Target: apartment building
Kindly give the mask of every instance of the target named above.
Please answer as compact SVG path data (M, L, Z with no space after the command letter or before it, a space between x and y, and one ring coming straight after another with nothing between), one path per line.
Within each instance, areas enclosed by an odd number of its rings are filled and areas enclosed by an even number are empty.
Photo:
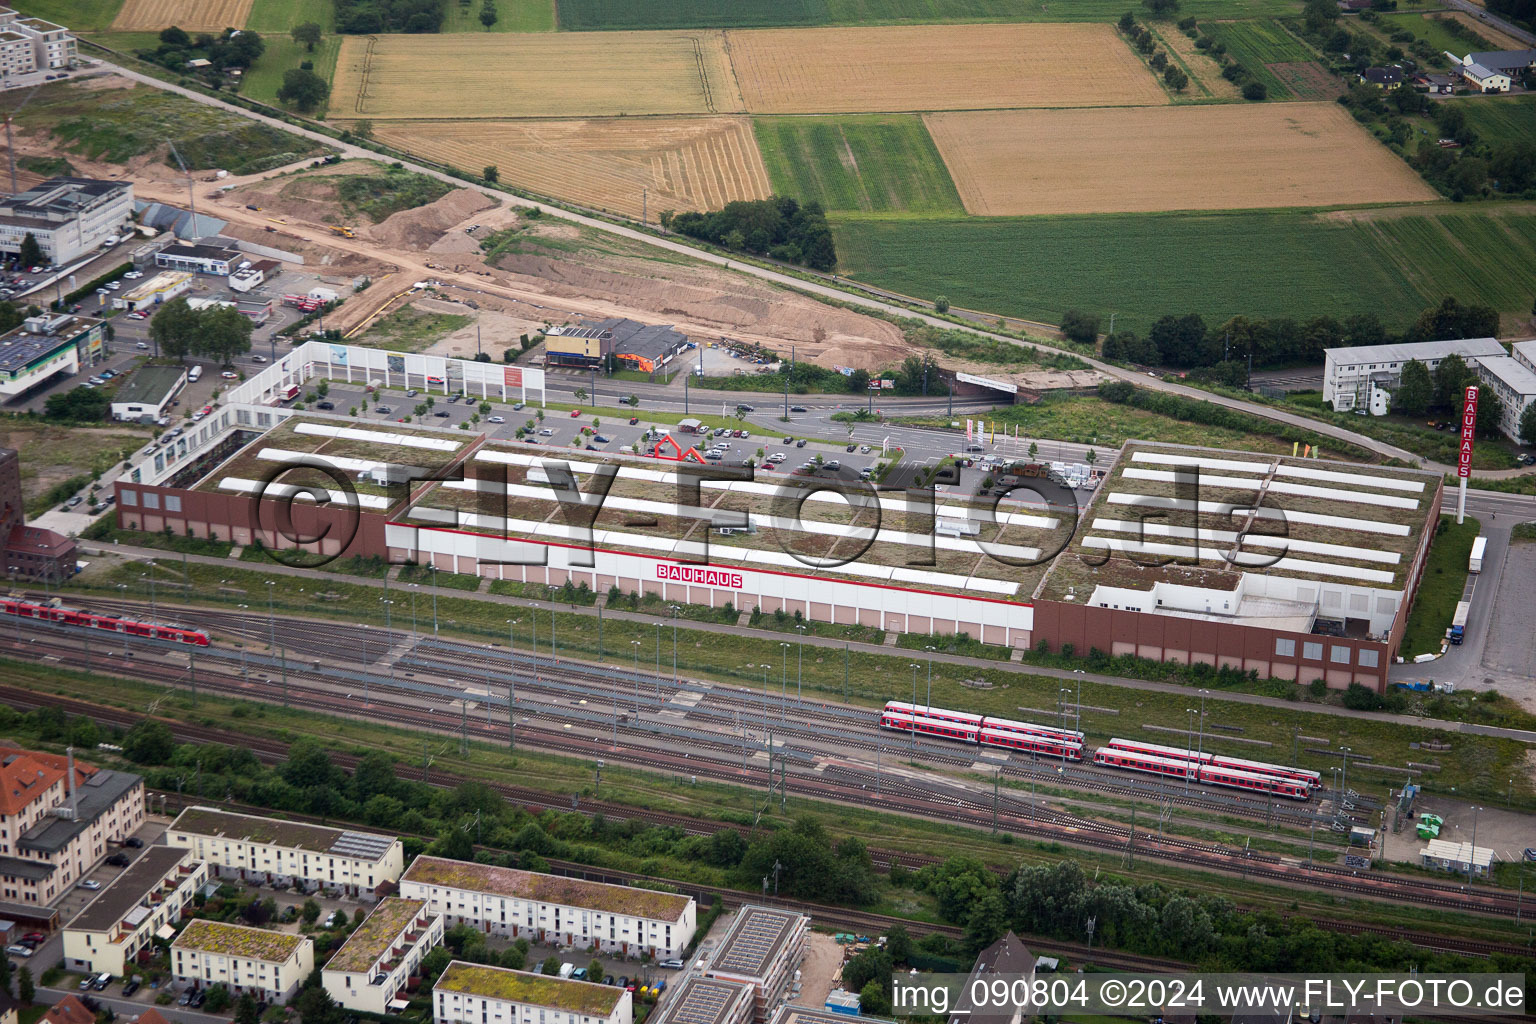
M755 905L745 905L740 908L720 943L699 965L704 977L751 985L754 995L754 1021L763 1024L785 1000L795 971L803 957L810 917L792 911Z
M1335 411L1344 412L1367 408L1372 414L1383 415L1388 411L1388 394L1400 384L1403 369L1409 361L1419 361L1433 374L1444 359L1452 355L1460 356L1471 366L1476 358L1506 355L1501 344L1494 337L1334 348L1325 350L1323 398Z
M73 65L77 55L77 42L67 28L38 18L25 16L10 8L0 8L0 77L7 79L40 71L64 69ZM13 83L6 81L0 87L7 87Z
M456 961L447 967L434 986L433 1024L631 1024L633 1017L632 994L623 988Z
M91 901L63 930L64 954L67 970L127 976L141 953L150 954L154 938L169 938L191 903L195 893L208 879L208 865L193 858L189 850L177 847L151 846Z
M141 776L97 768L69 757L0 746L0 900L33 905L48 904L86 874L108 853L109 845L130 835L145 822L144 788Z
M270 1003L284 1003L296 993L314 967L314 943L310 937L195 918L171 944L171 970L177 983L203 988L222 983L236 996L248 993Z
M1536 399L1536 372L1524 361L1511 356L1483 357L1472 365L1481 383L1481 387L1498 395L1502 405L1502 413L1498 428L1508 437L1519 443L1519 424L1526 410Z
M322 972L322 984L332 1000L350 1010L381 1014L404 1009L408 1003L404 995L410 978L420 973L421 960L434 948L442 944L444 929L442 916L427 912L425 901L391 897L381 901L325 966Z
M691 940L696 926L696 902L690 897L482 864L422 856L416 859L400 880L400 896L427 901L430 912L442 914L451 925L465 922L492 934L558 944L598 947L605 951L632 954L647 953L659 959L678 956Z
M747 983L706 978L691 972L672 989L656 1011L655 1024L749 1024L754 1015L754 988Z
M32 234L50 263L62 265L98 248L109 238L132 229L133 191L129 182L67 177L56 177L0 200L0 253L17 255L26 235ZM0 43L4 42L5 29L0 27ZM4 51L0 48L0 61L4 61Z
M166 832L166 843L191 849L195 858L207 861L216 874L248 881L253 879L267 884L290 885L298 881L306 886L340 890L348 894L371 898L379 883L398 880L404 865L403 849L399 838L229 812L206 806L187 807Z

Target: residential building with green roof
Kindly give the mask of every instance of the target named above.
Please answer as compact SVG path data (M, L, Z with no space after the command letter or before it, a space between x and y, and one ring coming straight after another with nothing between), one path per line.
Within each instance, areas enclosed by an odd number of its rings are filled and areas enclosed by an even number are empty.
M443 914L449 927L464 922L490 934L554 944L590 946L622 954L648 953L658 959L679 956L692 938L696 925L696 902L688 896L476 863L420 856L400 878L400 896L427 901L429 911Z
M248 993L270 1003L284 1003L297 991L314 968L314 942L307 936L195 918L171 944L171 969L177 983L203 988L222 983L236 996Z
M631 1024L633 1017L633 995L620 987L559 978L535 973L455 961L446 968L433 988L434 1024Z
M404 995L411 977L419 974L421 961L431 950L443 943L444 923L441 915L430 913L422 900L389 897L382 900L322 969L322 985L334 1001L348 1009L378 1014L402 1010L408 1004Z
M221 876L286 886L296 880L314 889L331 889L368 898L382 882L398 880L405 864L401 841L395 837L229 812L204 805L186 808L166 832L167 844L190 848L197 859L204 860Z

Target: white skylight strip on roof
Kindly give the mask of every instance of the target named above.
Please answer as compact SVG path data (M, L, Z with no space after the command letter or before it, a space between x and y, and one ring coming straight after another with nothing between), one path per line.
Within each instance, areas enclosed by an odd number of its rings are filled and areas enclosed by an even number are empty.
M1285 520L1297 523L1397 536L1406 536L1411 532L1409 526L1307 512L1264 508L1257 510L1260 517L1275 520ZM1225 503L1206 501L1193 502L1184 499L1113 492L1106 497L1109 504L1132 505L1152 509L1192 510L1198 505L1199 512L1223 515L1229 509ZM1236 510L1238 515L1246 514L1246 510Z
M284 449L264 448L257 455L257 459L282 462L296 462L311 459L328 464L337 469L355 473L370 472L374 469L385 467L392 464L376 460L365 460L339 456L321 455Z
M1201 468L1250 473L1267 474L1270 469L1269 463L1209 458L1141 451L1137 451L1132 453L1132 461L1185 466L1197 466Z
M1269 484L1269 492L1288 494L1383 507L1412 510L1418 507L1420 499L1347 490L1324 486L1315 486L1275 480Z
M1422 492L1427 488L1425 481L1373 476L1353 473L1318 470L1313 470L1303 466L1281 465L1276 471L1276 475L1283 476L1301 477L1311 480L1345 483L1391 490Z
M319 423L303 422L295 425L294 429L296 433L333 437L339 439L358 440L381 444L390 444L406 447L450 452L458 450L464 442L460 440L428 437L391 431L367 430Z
M1159 555L1173 557L1197 558L1200 562L1213 562L1232 570L1302 573L1325 576L1346 577L1364 582L1391 583L1395 577L1393 572L1291 558L1269 561L1265 556L1251 552L1238 552L1233 562L1224 557L1229 552L1215 548L1197 548L1191 545L1139 542L1130 538L1109 538L1089 536L1082 541L1084 547L1102 548L1128 554Z
M276 498L294 496L296 500L314 501L310 487L257 481L235 477L227 477L220 480L219 489L247 493L260 493L264 496ZM355 498L359 507L373 509L387 509L394 503L390 499L376 495L356 494ZM345 493L337 490L324 489L329 496L331 505L344 506L349 505L349 498Z
M1402 559L1400 553L1277 536L1249 533L1245 539L1245 546L1274 548L1311 554L1326 555L1357 560L1396 564ZM1195 531L1193 527L1182 527L1152 522L1095 518L1091 530L1134 534L1144 529L1146 536L1157 536L1188 540L1194 539ZM1202 530L1199 535L1201 541L1230 544L1235 543L1238 535L1235 531Z
M1175 482L1181 480L1193 483L1196 477L1192 474L1167 471L1127 468L1121 471L1122 478L1137 479L1160 482ZM1257 490L1263 485L1263 480L1201 474L1197 477L1200 485L1211 487L1225 487L1242 490Z

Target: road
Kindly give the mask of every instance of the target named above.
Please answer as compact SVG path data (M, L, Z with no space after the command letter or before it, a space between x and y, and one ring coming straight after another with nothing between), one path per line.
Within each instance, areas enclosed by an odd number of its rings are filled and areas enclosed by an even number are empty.
M812 281L701 250L681 242L470 183L437 170L409 161L400 161L406 168L460 188L475 190L495 200L540 210L545 214L748 275L822 298L923 322L929 325L965 331L1008 344L1026 344L1017 339L965 326L855 291ZM1265 405L1235 399L1142 374L1087 357L1084 361L1109 377L1133 382L1142 387L1178 395L1309 430L1317 435L1351 443L1380 455L1441 472L1450 472L1452 467L1422 459L1419 455L1353 431ZM104 66L133 81L224 110L339 150L346 158L379 159L379 153L225 103L219 100L107 62ZM418 271L446 281L448 277L470 277L474 286L485 288L484 277L446 274L442 269L428 270L423 263ZM344 249L349 240L327 236L324 243ZM1043 350L1058 351L1048 344L1036 341L1026 343ZM363 253L377 259L375 252L362 245ZM1509 474L1518 471L1497 471L1491 475Z
M1536 46L1536 35L1517 26L1467 0L1448 0L1449 6L1467 13L1501 31L1532 46Z

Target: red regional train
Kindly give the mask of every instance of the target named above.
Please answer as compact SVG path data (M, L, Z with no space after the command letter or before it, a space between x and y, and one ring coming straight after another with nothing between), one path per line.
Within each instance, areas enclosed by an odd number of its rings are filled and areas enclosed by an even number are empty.
M1011 728L997 727L1000 721L979 715L892 701L887 704L880 719L882 728L952 739L968 743L1026 751L1071 761L1081 761L1085 755L1080 734L1030 726L1036 732L1026 732L1021 728L1025 723L1006 722Z
M1283 779L1304 784L1313 789L1321 788L1321 775L1315 771L1254 761L1217 754L1138 741L1116 738L1109 741L1108 748L1164 758L1170 758Z
M1310 798L1312 787L1305 782L1245 771L1218 764L1201 763L1192 756L1187 759L1140 752L1110 746L1098 749L1092 758L1095 764L1179 779L1191 779L1204 784L1271 794L1304 801Z
M209 647L209 639L204 632L154 624L131 619L92 613L88 611L43 605L5 598L0 604L0 609L6 614L26 618L42 619L64 624L202 647Z

